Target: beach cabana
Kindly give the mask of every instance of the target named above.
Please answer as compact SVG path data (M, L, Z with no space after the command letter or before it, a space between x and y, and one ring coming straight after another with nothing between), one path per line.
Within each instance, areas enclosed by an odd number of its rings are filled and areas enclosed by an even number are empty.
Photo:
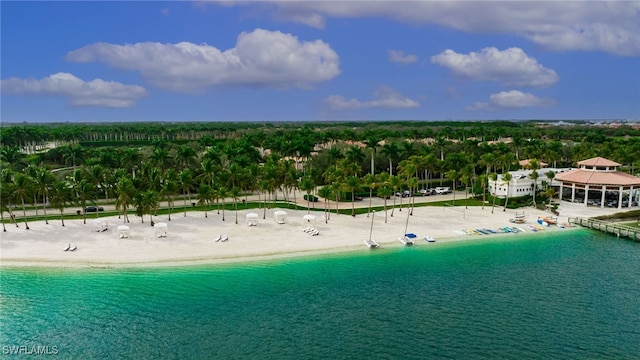
M259 215L256 213L248 213L246 216L247 225L250 226L256 226L258 225L258 221Z
M308 214L303 216L303 219L305 223L315 223L315 215L312 215Z
M129 236L129 226L125 225L119 225L117 229L117 234L118 238L128 238Z
M166 237L167 235L167 224L165 223L155 223L154 226L155 233L156 237Z
M108 230L108 226L106 222L103 220L95 220L93 224L94 231L99 232L103 232Z
M286 223L287 219L287 214L285 211L277 210L279 211L275 211L274 214L275 219L278 224L282 224Z

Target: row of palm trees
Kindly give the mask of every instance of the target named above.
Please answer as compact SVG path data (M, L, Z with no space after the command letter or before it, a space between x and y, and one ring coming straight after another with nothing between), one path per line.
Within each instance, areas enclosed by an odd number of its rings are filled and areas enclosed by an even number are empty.
M496 179L499 170L503 173L502 180L507 181L509 170L517 163L517 148L501 143L491 145L475 141L453 142L439 135L430 145L413 141L387 139L372 130L364 140L365 147L337 142L317 152L312 151L322 139L306 128L291 139L295 147L282 139L290 133L283 132L281 137L265 138L260 132L207 145L196 143L176 145L165 140L154 141L153 146L139 148L129 147L86 149L77 144L67 144L34 157L40 162L29 161L18 148L4 146L0 149L2 178L1 217L7 211L13 220L15 210L22 209L25 225L27 229L26 205L34 206L37 216L41 208L48 224L47 207L59 209L62 219L64 209L71 206L85 207L102 199L106 202L115 201L116 208L125 221L129 221L129 209L133 209L140 216L156 214L161 202L166 202L171 215L177 201L183 200L184 217L193 197L208 213L214 203L225 216L226 199L232 198L235 210L241 196L255 193L264 204L264 218L267 206L278 200L278 193L283 194L285 200L295 202L297 191L305 192L309 200L314 193L326 200L351 200L354 216L356 193L366 188L371 198L375 193L383 199L406 188L414 194L420 187L428 187L430 183L449 181L455 189L460 183L473 193L486 194L488 179ZM528 145L538 147L538 141L530 141ZM300 157L305 167L298 168ZM395 198L391 216L395 208Z

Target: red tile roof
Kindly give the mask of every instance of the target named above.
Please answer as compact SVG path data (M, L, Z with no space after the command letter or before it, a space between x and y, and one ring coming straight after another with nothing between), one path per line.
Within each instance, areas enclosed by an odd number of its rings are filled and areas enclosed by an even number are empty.
M578 165L593 166L610 167L614 167L622 165L618 163L605 158L599 157L589 159L578 162Z
M524 159L526 160L521 160L519 161L519 165L522 167L526 167L530 165L530 164L533 159ZM539 166L542 167L547 166L548 164L541 161L538 161Z
M562 173L555 176L556 180L564 182L600 185L620 185L627 186L634 185L632 186L640 185L640 178L638 177L617 171L613 172L608 172L588 170L579 169L575 169L568 172Z

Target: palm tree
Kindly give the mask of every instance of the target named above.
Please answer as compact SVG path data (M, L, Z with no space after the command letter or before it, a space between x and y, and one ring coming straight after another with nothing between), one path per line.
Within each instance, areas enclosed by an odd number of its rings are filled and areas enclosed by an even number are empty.
M202 183L201 183L198 189L198 203L199 205L203 205L205 210L205 219L206 217L207 219L208 215L207 209L208 211L208 205L211 198L211 192L212 192L211 188L208 184Z
M483 198L482 203L482 208L483 210L485 205L486 199L486 194L487 182L488 178L486 174L481 174L479 177L480 186L482 189L482 194Z
M329 222L328 221L328 208L327 206L328 202L328 198L332 195L332 191L330 187L331 186L325 185L318 190L318 195L324 199L324 207L325 223Z
M447 179L451 181L452 181L453 199L453 204L455 207L455 204L456 182L460 179L460 173L454 169L450 169L446 174Z
M533 170L529 177L533 180L533 201L534 209L536 206L536 200L537 182L539 177L539 173L537 171L539 168L539 162L536 160L531 160L529 164L529 167Z
M301 190L306 192L307 196L307 203L308 213L310 213L310 205L311 193L315 187L315 186L312 179L309 175L305 175L300 181L300 183L299 187Z
M380 188L379 188L377 193L379 197L383 197L384 201L385 223L387 223L387 199L391 194L392 196L392 190L389 186L385 185L384 185Z
M535 170L528 176L533 180L533 204L534 208L537 208L536 199L537 186L537 182L539 177L539 173Z
M472 194L475 194L474 188L475 176L476 178L474 163L476 162L471 161L471 162L464 166L461 171L461 177L467 178L465 182L466 188L470 186L471 186L471 190ZM467 191L467 189L464 190Z
M413 215L413 210L415 203L415 196L414 196L417 191L417 189L419 182L417 177L412 177L407 180L407 184L409 188L409 192L411 195L410 204L410 208L409 215Z
M186 145L181 145L176 148L176 162L178 167L182 169L191 167L195 161L196 157L197 157L197 153L194 148Z
M25 197L29 198L33 190L33 184L30 178L26 175L22 173L17 173L14 177L12 192L11 196L16 199L20 199L22 204L23 212L23 216L26 228L28 230L30 229L27 222L25 202Z
M48 224L47 206L48 196L48 191L52 184L54 183L55 179L51 172L41 166L35 169L33 178L34 186L37 191L42 197L43 206L45 221L46 224Z
M184 198L184 217L186 217L187 199L191 201L190 195L193 188L193 177L192 173L190 169L183 169L179 174L179 186L183 194L183 195L187 195L187 198Z
M141 216L141 222L144 223L144 215L149 213L150 217L150 223L153 227L153 222L152 218L153 212L158 208L159 200L158 193L153 190L147 190L145 191L137 191L133 197L133 201L136 207L136 211L139 216Z
M503 210L505 212L507 207L509 195L509 188L510 182L512 179L512 175L508 172L502 175L502 179L507 185L507 189L505 203Z
M340 213L339 212L339 201L342 189L342 185L340 181L336 181L331 184L331 190L335 197L336 210L336 214Z
M50 188L49 195L49 200L52 207L59 209L60 213L62 226L64 227L64 221L63 212L66 205L71 203L72 194L71 190L68 186L64 181L59 180L54 182Z
M93 184L86 179L83 178L74 184L74 190L77 194L77 198L83 210L83 224L86 224L86 211L87 201L93 202L93 197L95 192L95 188Z
M360 179L356 176L352 176L348 178L344 184L346 189L351 192L352 202L352 216L355 217L355 192L359 190L361 185Z
M496 194L497 184L498 174L494 172L490 174L489 173L489 178L490 178L494 185L493 199L492 204L492 215L494 212L495 205L496 199Z
M389 179L389 185L392 189L393 190L393 194L396 194L401 187L402 185L402 181L399 176L390 176ZM393 217L396 202L396 198L394 195L393 200L392 210L390 216ZM402 202L402 197L401 200Z
M363 142L366 144L367 148L371 148L371 175L375 175L375 157L377 150L378 145L381 139L377 136L371 135Z
M221 198L223 202L222 211L222 221L225 221L225 215L226 199L228 191L228 189L223 185L219 185L217 188L217 193L219 198Z
M390 142L392 143L387 143L383 145L382 149L382 153L388 156L389 160L389 174L393 176L393 171L394 167L393 164L398 162L399 160L400 149L397 143L395 142Z
M133 197L136 191L133 183L131 179L127 177L121 177L116 184L116 201L115 205L117 211L122 212L123 216L123 222L127 223L129 222L128 213L128 208L133 202Z
M368 217L371 212L372 200L373 194L372 194L376 184L376 179L375 175L371 174L367 174L364 178L364 183L366 184L369 189L369 204L367 216Z
M235 224L238 224L238 212L237 203L239 199L241 193L239 188L236 186L234 186L231 190L230 195L232 198L234 202L235 218Z

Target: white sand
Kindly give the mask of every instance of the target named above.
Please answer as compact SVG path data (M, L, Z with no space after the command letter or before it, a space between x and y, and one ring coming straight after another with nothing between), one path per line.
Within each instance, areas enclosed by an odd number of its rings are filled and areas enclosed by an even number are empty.
M186 217L181 214L174 214L169 222L166 215L154 217L154 222L167 222L169 235L165 238L157 238L147 215L143 224L139 217L131 216L129 238L119 239L116 228L124 223L117 216L100 218L110 226L106 232L95 232L95 218L89 218L85 226L81 220L66 220L63 228L59 220L51 221L48 226L42 221L30 223L30 230L26 230L23 223L18 229L13 225L7 225L8 232L1 233L0 248L0 261L2 266L61 266L74 267L97 266L119 267L146 266L164 266L253 260L347 251L365 249L364 240L369 238L372 219L365 214L356 216L331 214L329 222L325 225L323 212L310 212L317 217L314 224L304 223L303 216L307 214L306 210L285 210L288 214L288 221L284 224L276 224L273 214L276 209L268 209L264 220L262 210L259 211L259 225L249 227L246 223L246 213L255 211L238 211L238 225L233 211L226 211L224 223L221 215L214 211L208 213L208 218L204 218L204 212L188 212ZM426 235L434 236L438 242L481 238L485 235L461 235L461 230L480 228L497 229L510 224L509 219L515 217L514 209L503 212L501 208L496 207L492 215L490 206L483 209L476 207L465 208L420 207L414 208L414 215L409 218L408 231L418 235L416 246L435 246L423 240ZM397 239L404 233L408 209L396 210L393 218L389 216L386 224L384 212L380 211L375 214L372 239L380 243L382 247L403 246ZM530 224L534 224L538 217L549 214L529 208L525 210ZM319 231L319 236L311 236L301 230L310 225ZM228 234L228 242L214 242L218 234ZM77 245L78 249L74 252L62 251L68 244ZM543 231L567 231L554 227L547 227ZM520 236L509 233L495 236Z

